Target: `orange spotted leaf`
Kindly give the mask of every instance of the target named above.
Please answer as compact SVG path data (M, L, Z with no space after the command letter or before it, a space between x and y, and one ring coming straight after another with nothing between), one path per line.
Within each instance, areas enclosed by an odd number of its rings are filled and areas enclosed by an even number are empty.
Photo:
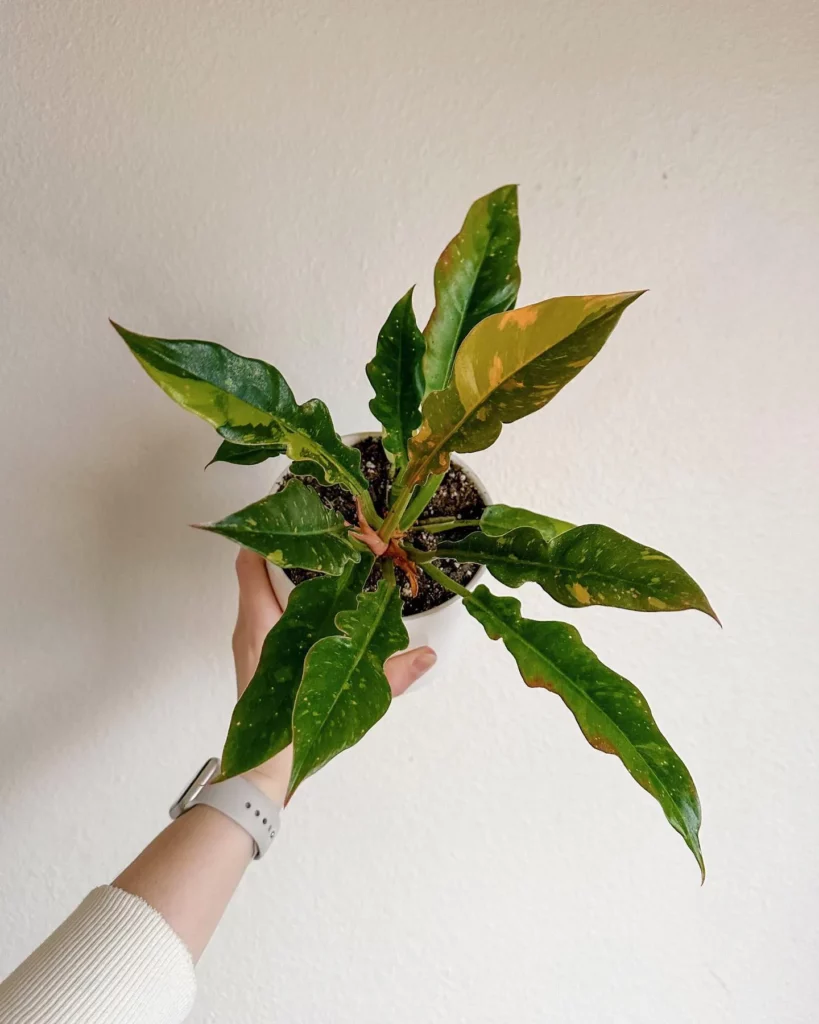
M670 557L602 525L586 525L565 529L549 537L531 526L522 526L500 536L486 533L481 519L482 531L470 534L461 541L439 546L438 557L449 557L464 562L485 564L495 578L507 586L518 587L527 582L535 582L560 604L574 608L598 605L648 612L677 611L695 609L717 618L704 592L689 574ZM569 526L543 516L546 525ZM489 515L490 529L497 529L496 519ZM509 521L523 521L523 517L510 517Z
M409 442L410 465L406 482L413 485L423 484L429 475L447 470L450 452L471 452L485 449L496 441L503 426L541 409L597 355L627 307L642 293L626 292L617 294L556 298L482 319L462 342L455 358L451 380L443 390L432 391L423 402L421 426Z
M645 698L633 684L603 664L583 642L574 626L559 622L541 622L521 617L519 600L494 595L481 584L463 600L467 611L480 622L491 639L501 639L516 661L522 677L528 686L546 689L559 695L572 713L588 742L597 749L617 756L634 779L659 802L670 824L683 838L696 859L704 878L704 867L698 835L701 819L700 804L694 783L687 769L658 728Z

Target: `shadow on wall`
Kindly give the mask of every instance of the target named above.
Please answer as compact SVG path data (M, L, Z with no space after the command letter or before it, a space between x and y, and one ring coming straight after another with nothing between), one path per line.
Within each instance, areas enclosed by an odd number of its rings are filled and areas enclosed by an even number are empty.
M202 516L202 491L195 466L204 462L201 446L186 431L162 432L141 440L138 446L122 443L123 458L100 458L91 465L78 465L79 459L37 460L36 472L22 473L11 516L20 523L19 544L6 553L6 580L14 580L14 603L3 648L8 682L0 699L0 747L16 781L31 787L37 776L51 776L55 766L104 735L112 721L125 720L130 707L161 699L161 688L183 655L190 668L191 644L184 633L193 623L200 636L209 626L201 598L209 576L213 588L213 561L197 556L204 548L187 524ZM162 622L167 642L157 646L155 623Z

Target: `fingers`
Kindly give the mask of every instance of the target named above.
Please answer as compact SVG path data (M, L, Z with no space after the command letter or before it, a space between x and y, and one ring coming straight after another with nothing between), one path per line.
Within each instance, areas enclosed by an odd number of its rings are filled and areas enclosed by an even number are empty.
M434 651L429 647L421 647L403 653L390 658L385 665L385 673L389 682L393 696L398 696L403 693L436 663L437 657Z
M237 556L235 565L239 586L239 614L248 616L253 620L257 620L262 624L267 624L268 631L282 614L281 608L275 596L269 579L265 560L259 555L243 547Z
M239 691L243 690L254 674L265 638L283 613L271 587L264 558L242 547L236 559L236 571L239 584L239 609L233 641ZM420 647L395 656L386 662L385 671L394 697L401 694L436 663L436 653L430 647Z
M235 563L239 587L239 608L233 636L233 649L238 688L240 695L254 675L266 636L281 616L282 611L270 584L265 561L262 557L246 549L241 549Z

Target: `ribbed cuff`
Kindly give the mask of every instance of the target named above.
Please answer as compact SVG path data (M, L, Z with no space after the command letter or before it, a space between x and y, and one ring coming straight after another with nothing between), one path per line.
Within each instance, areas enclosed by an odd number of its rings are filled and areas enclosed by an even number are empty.
M94 889L68 919L0 985L0 1024L176 1024L185 1020L193 1005L196 987L194 966L186 946L159 913L140 898L110 885Z

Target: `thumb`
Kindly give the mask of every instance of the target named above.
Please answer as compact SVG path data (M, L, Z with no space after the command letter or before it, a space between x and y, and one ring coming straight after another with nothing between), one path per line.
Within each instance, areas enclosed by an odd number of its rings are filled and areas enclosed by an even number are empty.
M434 651L429 647L421 647L402 653L391 658L385 664L385 673L390 684L393 697L401 695L426 672L435 664L437 657Z

